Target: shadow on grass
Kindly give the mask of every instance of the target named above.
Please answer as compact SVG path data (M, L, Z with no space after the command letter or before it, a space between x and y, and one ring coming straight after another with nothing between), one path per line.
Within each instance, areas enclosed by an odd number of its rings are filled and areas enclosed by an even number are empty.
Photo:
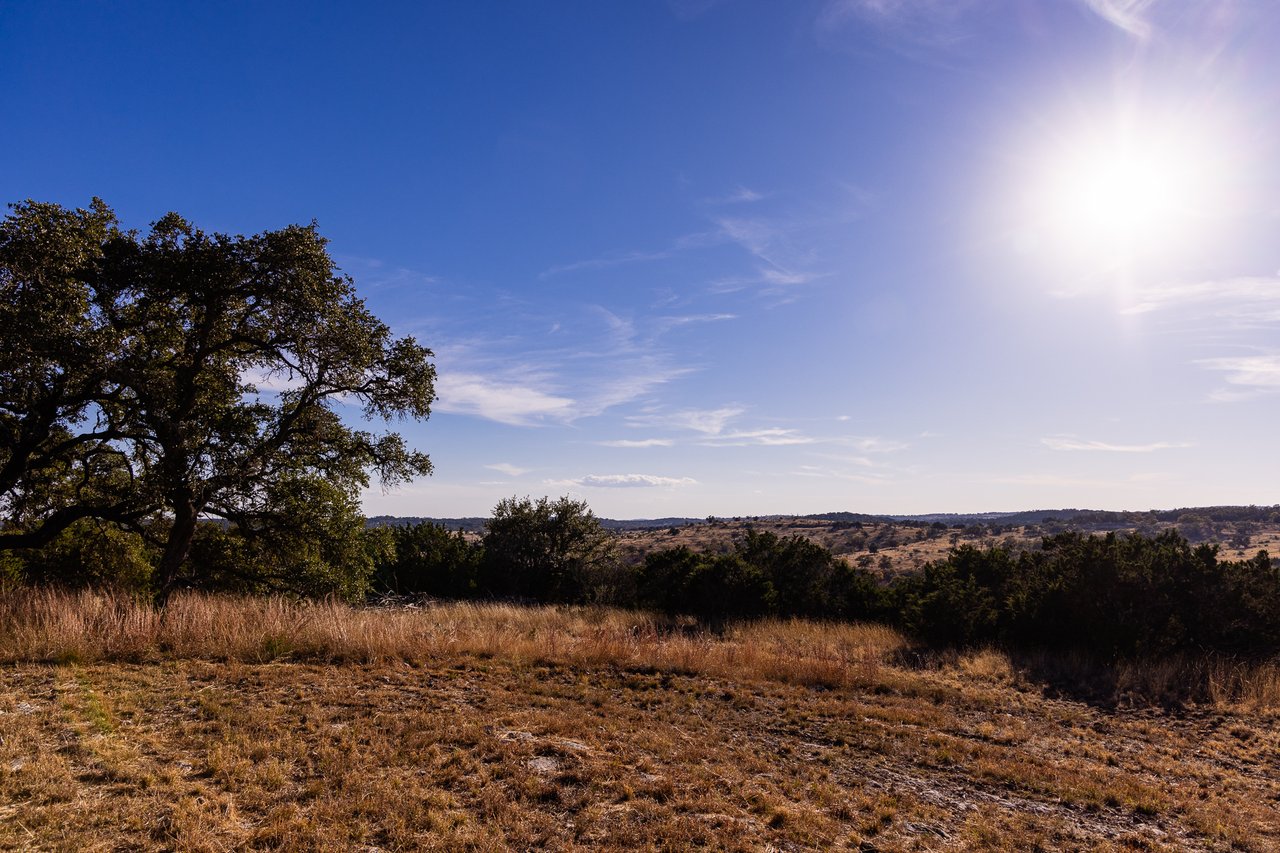
M1212 655L1181 654L1162 657L1109 660L1072 650L934 649L917 646L900 649L892 663L911 670L951 670L989 680L1007 680L1042 693L1046 698L1080 702L1103 710L1130 709L1157 709L1169 713L1181 713L1208 707L1247 707L1251 709L1280 709L1280 665L1271 660ZM1001 671L990 672L996 660Z

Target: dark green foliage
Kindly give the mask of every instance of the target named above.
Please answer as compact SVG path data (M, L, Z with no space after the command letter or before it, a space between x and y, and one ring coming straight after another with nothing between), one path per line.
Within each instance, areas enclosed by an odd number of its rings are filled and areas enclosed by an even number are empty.
M483 548L478 542L469 542L461 531L452 532L443 526L429 522L393 528L379 528L369 531L370 537L386 537L390 544L390 554L378 562L373 584L376 591L400 595L423 595L459 599L472 598L478 596Z
M68 211L54 204L21 203L0 228L0 435L0 550L41 548L85 518L140 535L156 546L152 584L161 599L179 585L207 585L216 581L188 559L203 519L220 518L235 528L253 558L238 569L247 585L353 597L363 592L371 566L355 499L374 471L387 484L430 472L428 457L406 447L399 435L353 429L338 415L338 402L359 404L366 419L426 418L434 395L431 353L410 338L393 339L387 326L366 310L350 279L338 274L314 226L293 226L248 237L205 233L173 213L158 220L147 234L121 231L111 210L97 199L88 210ZM29 558L28 573L44 558Z
M997 621L999 608L994 590L999 588L1009 569L1009 555L999 549L979 550L969 545L954 550L947 559L926 565L920 574L907 576L899 580L891 587L889 595L898 622L913 635L932 643L971 643L989 636Z
M586 503L563 497L553 502L545 497L536 500L512 497L499 502L486 525L481 583L482 591L493 596L556 602L595 601L616 603L627 599L627 577L616 556L613 539L603 528Z
M64 529L44 547L8 554L8 579L22 583L50 583L68 586L91 586L146 596L152 592L152 579L155 550L138 534L122 530L116 526L88 519L82 519Z
M880 591L873 577L865 570L853 568L826 549L800 536L781 538L771 533L759 533L749 529L730 554L698 554L685 547L649 553L637 581L640 604L669 612L689 614L712 620L766 615L845 619L871 617L879 612Z
M638 594L643 605L668 612L688 614L714 622L721 622L727 619L761 616L774 611L776 598L773 586L760 568L745 561L736 553L722 555L697 553L684 546L650 553L646 559L638 581Z
M928 565L921 574L898 579L889 591L897 622L922 639L935 644L1003 643L1016 647L1042 647L1083 650L1109 658L1210 650L1251 655L1280 651L1280 575L1265 552L1241 562L1218 561L1216 545L1193 545L1172 529L1152 538L1136 535L1086 536L1075 532L1045 537L1041 549L1014 554L1004 547L955 549L946 559Z

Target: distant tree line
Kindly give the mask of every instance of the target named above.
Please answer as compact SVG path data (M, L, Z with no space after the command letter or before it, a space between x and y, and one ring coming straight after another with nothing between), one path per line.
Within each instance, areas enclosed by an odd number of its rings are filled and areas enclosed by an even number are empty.
M1066 532L1044 538L1037 549L962 545L916 572L885 581L865 569L852 566L803 536L782 537L748 528L728 553L697 552L685 546L651 551L639 567L622 566L610 545L610 538L584 504L563 498L556 502L509 499L498 506L482 540L428 524L378 530L386 545L374 582L383 591L457 598L515 598L536 602L603 603L689 615L713 624L742 618L773 617L883 621L900 627L924 643L937 646L999 644L1014 648L1076 649L1109 658L1206 650L1248 655L1280 652L1280 572L1265 551L1246 561L1220 560L1217 545L1192 545L1174 529L1152 536L1110 533L1103 536Z

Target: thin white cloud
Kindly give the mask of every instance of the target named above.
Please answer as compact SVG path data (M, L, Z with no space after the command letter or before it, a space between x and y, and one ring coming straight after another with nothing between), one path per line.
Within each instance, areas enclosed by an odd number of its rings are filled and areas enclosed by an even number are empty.
M791 286L805 284L821 277L821 274L774 268L760 268L761 279L766 283L781 286Z
M1067 477L1053 474L1028 474L993 478L989 481L997 484L1062 488L1075 487L1092 487L1101 488L1118 486L1122 481L1112 481L1096 479Z
M972 33L966 22L971 13L990 9L991 3L974 0L829 0L818 14L816 23L818 34L836 34L853 24L870 26L889 34L899 41L924 47L943 48L963 41ZM1155 30L1151 14L1160 0L1076 0L1084 7L1109 24L1140 40L1148 40ZM1172 6L1181 13L1183 5L1191 5L1187 0L1178 0Z
M770 446L776 447L821 444L850 446L866 454L892 453L909 447L906 443L877 437L813 436L791 427L743 427L736 424L747 411L743 406L728 405L714 409L688 410L666 413L652 413L632 416L627 419L630 425L689 431L698 434L691 441L698 446L715 447Z
M849 444L865 453L892 453L906 449L911 446L905 442L877 437L855 437L840 440L840 443Z
M842 454L824 453L814 453L813 456L849 465L855 465L861 467L881 467L883 463L878 463L870 457L866 456L851 456Z
M484 467L504 473L511 477L518 477L529 472L531 469L524 468L508 463L503 462L486 465Z
M567 397L555 395L524 385L471 373L441 372L436 381L437 400L434 407L440 412L478 416L508 425L527 426L549 421L567 421L573 418L576 410L575 401Z
M644 474L625 474L597 475L593 474L576 479L560 481L548 481L547 485L585 487L586 488L644 488L684 486L697 484L697 480L687 477L677 478Z
M615 369L627 371L616 378L603 380L597 375L582 379L584 395L573 417L589 417L601 414L609 409L633 402L652 393L655 389L679 377L693 372L692 368L668 366L657 360L641 358L633 364L616 365Z
M750 188L740 185L731 193L725 196L707 200L713 204L745 204L757 202L766 199L767 195L756 191Z
M871 485L887 485L893 482L889 477L882 475L861 473L837 470L822 466L802 465L792 473L797 476L820 479L835 479Z
M635 263L660 260L671 257L673 250L661 250L651 252L635 251L587 259L559 265L553 265L538 275L539 279L544 279L558 275L586 270L596 270Z
M671 413L642 415L634 416L628 419L633 425L656 426L693 431L708 436L721 435L728 423L742 415L747 410L739 406L726 406L715 409L705 410L685 410Z
M538 279L544 279L563 274L584 271L604 269L625 265L657 261L668 259L679 253L723 243L725 238L718 230L708 232L695 232L678 237L667 248L655 250L636 250L611 254L552 266L540 273Z
M808 262L803 253L795 251L788 234L802 225L792 220L781 224L762 218L721 217L713 220L721 234L728 240L735 243L761 263L757 268L757 278L736 278L722 279L713 285L713 291L727 292L757 283L772 287L788 287L807 283L821 277L821 273L802 269Z
M1234 349L1254 344L1252 354L1201 358L1191 362L1204 369L1222 373L1228 386L1211 391L1210 400L1217 402L1237 402L1280 391L1280 354L1269 346L1280 326L1280 276L1242 276L1234 278L1146 287L1137 291L1132 302L1121 311L1130 315L1160 315L1166 327L1183 336L1194 335L1204 342L1230 341Z
M1135 293L1132 303L1121 309L1122 313L1130 315L1146 314L1185 307L1194 308L1203 319L1207 308L1211 317L1237 321L1234 325L1258 326L1280 323L1280 277L1243 276L1234 278L1187 283L1166 284L1142 288Z
M818 33L829 35L841 31L851 24L865 24L883 30L904 41L926 46L940 47L962 40L968 32L961 27L961 20L976 0L830 0L819 13L816 22Z
M704 446L782 446L812 444L816 439L800 434L796 429L768 428L755 430L726 432L708 436L698 443Z
M1146 40L1152 33L1152 25L1147 15L1148 10L1155 6L1156 0L1083 0L1085 6L1112 25L1139 39Z
M1263 392L1280 391L1280 353L1273 353L1244 356L1201 359L1197 363L1209 369L1226 373L1225 379L1231 386L1242 386L1253 391L1253 395ZM1235 399L1244 399L1242 395Z
M648 438L650 439L630 440L626 439L601 441L597 443L601 446L620 448L637 448L660 447L668 447L674 445L674 440L661 438Z
M1156 442L1145 444L1131 445L1115 444L1093 440L1083 440L1068 436L1049 436L1041 439L1041 443L1055 451L1085 451L1129 453L1148 453L1170 449L1177 449L1191 447L1190 443L1172 442Z
M721 322L738 318L738 314L726 313L673 316L661 317L658 323L659 328L663 330L675 327L699 323Z
M778 238L778 229L762 220L724 217L715 220L715 224L726 237L741 246L753 255L766 259L771 245Z

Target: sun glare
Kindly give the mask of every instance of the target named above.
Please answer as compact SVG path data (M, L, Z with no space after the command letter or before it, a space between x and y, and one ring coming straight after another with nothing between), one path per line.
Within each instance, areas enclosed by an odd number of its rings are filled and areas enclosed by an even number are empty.
M1072 265L1099 268L1139 266L1157 255L1166 257L1203 242L1226 207L1222 150L1205 128L1130 115L1117 126L1087 126L1059 135L1036 166L1038 177L1030 182L1029 213L1040 243L1047 242Z
M1095 145L1081 151L1063 163L1048 201L1059 227L1094 242L1128 245L1143 244L1166 233L1173 228L1192 205L1188 173L1195 165L1165 151L1139 151L1129 146Z

